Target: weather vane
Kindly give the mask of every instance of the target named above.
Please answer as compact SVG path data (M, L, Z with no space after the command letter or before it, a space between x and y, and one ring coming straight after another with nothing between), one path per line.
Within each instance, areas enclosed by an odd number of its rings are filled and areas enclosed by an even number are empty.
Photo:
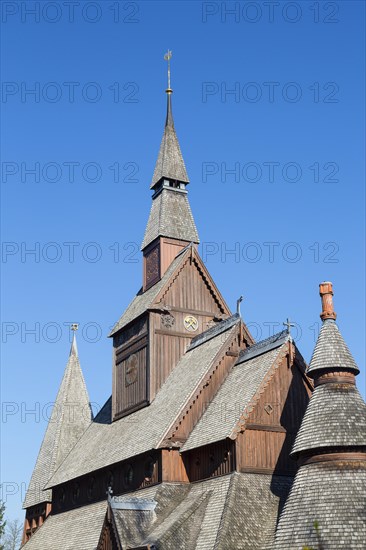
M170 74L170 60L172 56L172 51L168 49L167 53L164 55L164 59L168 62L168 86L167 91L171 92Z
M72 323L74 324L71 324L71 330L75 332L76 331L78 330L79 326L80 325L76 323Z

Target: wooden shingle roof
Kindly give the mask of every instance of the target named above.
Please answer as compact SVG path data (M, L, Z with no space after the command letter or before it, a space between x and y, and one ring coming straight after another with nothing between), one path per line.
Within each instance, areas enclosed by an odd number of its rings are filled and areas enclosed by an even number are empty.
M322 324L317 341L307 372L310 377L317 371L327 369L334 369L338 368L358 374L359 370L351 353L341 334L335 321L331 319L326 319Z
M189 183L189 180L179 144L174 125L172 113L171 96L170 92L167 96L167 114L164 131L153 176L151 184L151 188L154 188L157 183L163 178L167 178L172 180L176 180L183 183Z
M78 358L76 343L74 336L68 361L47 428L37 459L24 501L23 506L25 508L47 501L51 501L51 491L44 489L46 484L90 424L92 419L92 415L90 407L88 394Z
M355 385L338 384L325 384L316 387L309 403L296 439L291 455L296 458L300 452L318 449L343 447L366 446L366 404Z
M189 242L199 243L199 237L188 199L187 191L166 187L165 186L153 200L141 248L142 250L158 237L166 237Z
M101 412L104 420L109 415L109 423L102 423L97 416L83 435L49 482L48 487L54 486L93 471L158 447L166 433L184 408L191 397L197 390L202 380L210 370L217 356L228 344L237 328L231 326L206 342L186 353L180 360L157 394L154 400L150 405L112 423L110 413L105 407ZM137 428L149 426L149 430Z
M186 451L222 440L236 437L236 428L259 389L264 382L268 373L279 365L278 359L283 357L283 353L287 353L287 344L288 338L287 333L283 332L268 339L264 343L260 342L248 347L238 360L199 421L192 431L181 451Z

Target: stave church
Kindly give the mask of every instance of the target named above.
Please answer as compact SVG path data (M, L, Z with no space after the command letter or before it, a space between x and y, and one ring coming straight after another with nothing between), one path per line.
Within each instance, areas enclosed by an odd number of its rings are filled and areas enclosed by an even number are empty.
M329 281L320 284L322 326L309 366L292 340L289 321L286 330L255 343L238 309L233 315L199 255L198 250L199 237L188 199L189 180L174 125L169 70L165 127L151 183L152 203L141 248L143 259L142 285L110 333L113 344L112 394L93 419L74 336L67 364L25 497L25 520L22 547L26 550L316 550L363 550L366 538L366 406L355 384L358 368L338 328L333 303L333 286Z

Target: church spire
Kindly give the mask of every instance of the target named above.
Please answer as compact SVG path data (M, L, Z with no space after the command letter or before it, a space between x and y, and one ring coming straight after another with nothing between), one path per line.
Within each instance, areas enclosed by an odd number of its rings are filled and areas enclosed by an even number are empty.
M161 186L164 179L168 180L166 184L172 183L175 187L183 189L189 181L179 144L174 125L172 110L172 95L173 91L171 87L170 76L170 60L173 54L169 49L164 58L168 63L168 88L166 89L167 99L167 112L164 131L154 172L151 185L151 189L158 190Z
M164 57L168 63L167 111L164 132L156 164L151 187L154 191L151 209L141 248L144 254L143 289L145 290L157 282L163 275L180 250L191 243L198 244L199 238L189 203L186 187L189 181L175 130L172 111L172 92L170 80L170 60L172 54L169 50Z
M46 502L51 502L51 490L43 490L48 481L91 422L92 418L88 394L79 361L75 332L78 327L76 323L71 326L73 337L68 360L57 396L53 406L49 421L28 488L23 507L28 508Z
M166 54L165 53L164 58L167 62L167 67L168 85L166 90L167 98L167 114L166 119L165 126L169 126L174 127L174 122L172 112L172 102L171 98L173 91L171 88L170 67L170 60L172 56L172 53L169 49Z

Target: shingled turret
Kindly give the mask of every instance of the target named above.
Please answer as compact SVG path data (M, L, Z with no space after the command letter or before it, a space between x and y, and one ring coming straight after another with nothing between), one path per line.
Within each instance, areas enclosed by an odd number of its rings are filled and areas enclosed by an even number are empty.
M186 186L189 182L187 173L175 129L172 111L172 95L173 91L170 86L170 64L171 52L168 52L165 57L168 61L167 112L164 131L151 185L154 192L152 205L141 248L144 254L144 289L148 288L157 282L163 275L179 251L191 242L198 244L199 238L189 203L187 193Z
M24 534L24 541L28 540L34 530L40 526L49 514L51 510L52 490L43 490L47 483L89 425L92 419L88 394L79 361L76 340L74 331L69 357L62 381L56 398L45 434L30 481L23 505L26 510L26 516ZM78 325L73 325L75 331Z
M279 522L274 549L301 550L306 547L330 549L346 548L350 550L363 548L366 537L366 518L364 512L366 497L366 405L355 385L355 377L359 370L336 324L332 300L333 292L331 282L320 284L320 293L323 306L321 316L323 322L308 370L308 375L314 379L315 390L311 398L291 453L292 457L298 460L300 467L290 494Z

